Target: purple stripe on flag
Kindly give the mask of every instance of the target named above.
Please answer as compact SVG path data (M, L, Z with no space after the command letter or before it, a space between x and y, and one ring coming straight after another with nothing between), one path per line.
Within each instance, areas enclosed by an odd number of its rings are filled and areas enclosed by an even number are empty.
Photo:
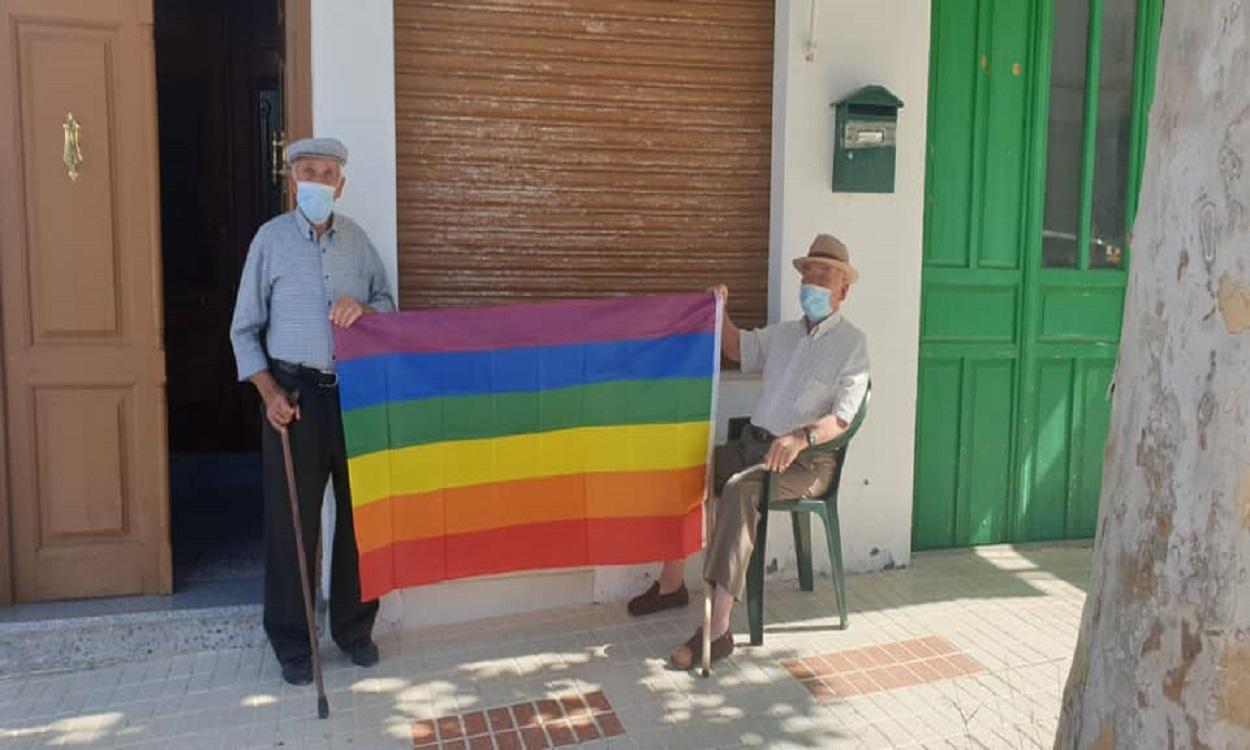
M392 353L456 352L563 345L585 342L648 339L683 333L709 333L715 331L714 296L708 292L673 295L600 299L463 309L427 310L368 316L361 319L348 331L334 327L336 358L341 361Z

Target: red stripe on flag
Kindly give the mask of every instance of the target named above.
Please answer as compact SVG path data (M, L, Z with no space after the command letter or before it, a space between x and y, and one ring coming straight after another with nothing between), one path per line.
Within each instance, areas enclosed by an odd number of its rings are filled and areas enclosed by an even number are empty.
M403 540L362 554L359 561L363 600L375 599L391 590L446 580L535 569L552 569L599 565L634 564L684 558L700 548L702 539L702 504L683 516L598 519L549 522L423 539Z
M700 503L684 516L593 519L588 520L588 538L592 565L618 565L667 560L681 559L701 548L703 507Z
M359 569L362 602L378 598L396 588L437 582L445 579L445 537L433 537L424 539L410 540L378 549L359 555ZM407 580L397 581L402 576Z
M573 567L587 564L587 547L586 520L579 519L532 524L447 536L447 578L452 579L494 574L526 569L543 569Z

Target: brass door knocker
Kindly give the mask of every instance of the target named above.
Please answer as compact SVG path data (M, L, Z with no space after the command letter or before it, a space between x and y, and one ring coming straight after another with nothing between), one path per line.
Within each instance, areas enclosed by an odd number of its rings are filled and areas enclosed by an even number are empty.
M84 161L81 150L80 139L81 126L75 119L72 113L68 113L63 124L64 136L63 161L67 169L69 180L76 182L80 175L79 167Z

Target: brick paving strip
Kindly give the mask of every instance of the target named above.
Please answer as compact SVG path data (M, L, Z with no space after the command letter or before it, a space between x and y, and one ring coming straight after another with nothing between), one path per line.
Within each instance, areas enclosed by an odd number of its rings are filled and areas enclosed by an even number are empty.
M546 748L573 745L601 738L624 735L625 730L602 690L582 695L575 693L422 721L413 722L411 728L414 747L429 750L540 750Z
M783 660L781 664L793 677L799 680L818 701L828 702L863 694L952 679L985 671L983 665L937 635L921 638Z

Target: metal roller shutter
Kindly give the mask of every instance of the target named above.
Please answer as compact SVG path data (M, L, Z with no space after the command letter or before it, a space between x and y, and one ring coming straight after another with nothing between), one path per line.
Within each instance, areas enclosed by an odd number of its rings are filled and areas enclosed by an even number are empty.
M741 324L762 324L766 316L774 4L765 0L445 0L438 2L395 1L396 102L400 297L405 309L698 289L717 281L731 286L731 311Z

